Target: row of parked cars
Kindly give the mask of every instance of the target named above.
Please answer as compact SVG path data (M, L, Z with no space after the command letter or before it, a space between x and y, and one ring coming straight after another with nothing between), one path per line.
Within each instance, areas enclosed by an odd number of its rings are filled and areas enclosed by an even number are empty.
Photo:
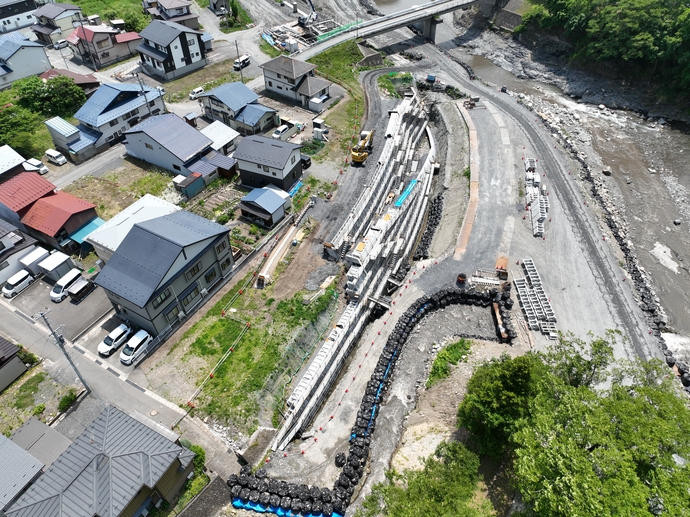
M120 354L120 362L126 365L131 365L140 352L153 340L152 336L146 331L142 329L132 335L133 331L129 325L122 323L115 329L108 334L98 346L98 354L103 357L109 357L126 342L126 344Z
M84 298L95 288L95 284L83 277L79 269L73 268L56 282L50 293L50 300L56 303L59 303L69 296L76 304ZM12 298L19 294L33 284L35 277L28 271L23 269L8 279L2 289L2 293L5 298Z

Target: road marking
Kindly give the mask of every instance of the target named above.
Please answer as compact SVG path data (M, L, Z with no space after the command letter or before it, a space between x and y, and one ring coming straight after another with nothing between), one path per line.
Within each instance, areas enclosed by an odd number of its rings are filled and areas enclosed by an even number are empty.
M122 376L120 374L120 373L110 367L106 367L106 370L118 377Z
M72 346L73 349L82 354L85 354L85 351L82 349L76 346Z
M146 393L147 390L145 389L133 382L128 379L125 381L128 385L129 384L140 391L144 393Z
M29 322L33 325L35 325L36 322L31 318L20 311L16 309L14 309L14 312Z

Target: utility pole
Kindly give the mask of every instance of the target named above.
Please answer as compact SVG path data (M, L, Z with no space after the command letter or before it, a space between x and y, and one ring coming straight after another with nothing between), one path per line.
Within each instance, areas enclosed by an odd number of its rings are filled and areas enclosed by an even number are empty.
M240 71L241 79L242 83L244 83L243 78L243 71L242 73L243 68L241 62L240 64ZM237 56L238 61L240 56L239 53L238 44L237 40L235 40Z
M81 375L79 371L69 355L66 351L64 345L65 339L59 332L64 325L60 325L54 330L46 316L51 310L47 310L44 312L39 312L38 317L42 318L52 335L56 343L60 348L65 356L88 393L92 393L89 386Z
M151 108L146 97L146 93L144 90L143 82L139 76L139 72L134 74L135 75L139 83L141 91L144 96L145 104L148 110L149 116L153 115L151 114Z

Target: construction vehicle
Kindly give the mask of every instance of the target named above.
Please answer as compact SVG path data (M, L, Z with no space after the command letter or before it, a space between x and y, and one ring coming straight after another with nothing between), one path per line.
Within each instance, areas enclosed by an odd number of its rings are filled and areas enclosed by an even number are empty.
M501 280L506 281L508 280L508 256L498 256L495 267L496 272L496 276Z
M351 159L353 164L362 164L365 162L373 148L373 142L374 130L369 131L362 131L358 144L353 147L351 151Z
M309 4L311 9L311 13L306 16L299 16L298 21L299 25L303 27L307 27L314 23L318 19L318 15L313 4L311 0L307 0Z
M468 100L464 101L463 106L467 109L471 109L475 108L480 99L476 96L470 96Z
M470 282L476 285L495 286L501 285L508 280L508 257L503 255L502 255L497 258L494 270L488 269L477 269L474 273L470 280Z

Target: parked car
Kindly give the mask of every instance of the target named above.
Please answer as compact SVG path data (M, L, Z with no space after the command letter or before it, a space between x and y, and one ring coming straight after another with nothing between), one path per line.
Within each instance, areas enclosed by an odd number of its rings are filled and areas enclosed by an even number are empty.
M34 158L29 158L31 159L27 159L25 163L34 168L36 168L38 173L42 175L43 175L49 172L49 170L44 163Z
M98 354L104 357L108 357L124 343L131 334L132 330L128 325L123 323L108 334L98 346Z
M201 95L205 93L205 91L203 87L197 87L190 92L189 96L190 100L194 100L201 96Z
M308 169L311 165L311 160L310 156L305 154L301 153L300 157L301 161L302 169L304 170Z
M233 69L236 70L240 70L244 68L250 64L250 56L248 55L243 55L236 59L233 63Z
M30 286L34 282L34 277L26 270L22 269L22 270L10 277L6 283L2 290L3 296L7 298L12 298Z
M59 152L53 149L47 149L45 154L49 161L58 165L62 165L67 163L67 159Z
M56 42L53 44L54 49L59 49L66 48L68 45L68 43L66 39L61 39Z
M50 297L51 301L58 303L62 302L68 295L68 290L81 276L81 272L78 268L73 268L57 281L50 293Z
M134 360L144 347L148 345L152 340L151 335L141 328L132 338L131 337L123 349L120 355L120 363L127 365L131 365Z
M287 125L281 125L276 129L272 135L272 138L275 139L280 140L283 136L289 130L289 126Z

